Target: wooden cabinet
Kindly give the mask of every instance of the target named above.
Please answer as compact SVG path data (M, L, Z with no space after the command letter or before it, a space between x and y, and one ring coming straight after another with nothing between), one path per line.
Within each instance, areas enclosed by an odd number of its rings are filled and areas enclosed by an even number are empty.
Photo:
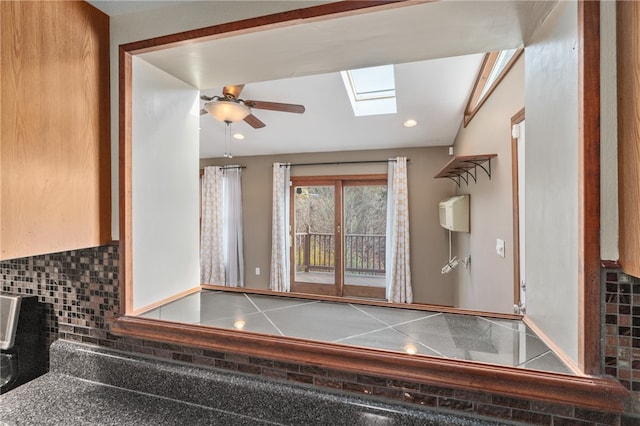
M638 71L640 67L640 2L617 2L617 10L618 110L619 211L620 231L619 240L620 262L625 273L640 277L640 75Z
M8 259L100 245L110 241L110 134L109 69L109 17L85 2L0 2L1 63L0 76L1 91L0 162L0 259Z

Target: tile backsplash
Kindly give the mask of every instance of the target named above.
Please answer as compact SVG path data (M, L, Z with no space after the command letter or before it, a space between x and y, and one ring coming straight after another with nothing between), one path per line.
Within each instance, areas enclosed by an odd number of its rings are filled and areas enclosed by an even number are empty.
M118 244L113 244L99 247L4 261L0 262L1 291L11 293L37 295L44 308L45 316L44 320L47 345L58 338L61 331L73 330L80 335L106 338L109 321L119 310L120 301L118 282Z
M594 412L577 407L427 385L423 383L401 382L389 378L329 370L314 366L257 358L235 353L228 353L112 335L109 330L111 319L119 313L120 300L118 271L119 253L117 243L99 247L4 261L0 262L0 288L3 292L37 295L45 310L45 333L48 344L59 338L110 347L128 352L141 353L192 364L231 370L277 380L283 380L350 393L359 393L416 404L535 424L608 425L624 425L640 424L640 419L631 414L640 412L640 281L626 275L618 268L602 268L602 277L603 373L616 377L623 385L633 392L626 415Z
M624 386L632 392L632 410L636 413L640 413L640 279L624 274L620 268L602 269L602 292L603 324L602 328L603 340L602 369L605 374L615 377Z

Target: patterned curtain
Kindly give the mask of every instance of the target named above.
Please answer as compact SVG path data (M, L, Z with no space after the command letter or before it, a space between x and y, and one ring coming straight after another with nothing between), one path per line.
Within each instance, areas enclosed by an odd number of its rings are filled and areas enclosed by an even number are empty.
M290 292L289 251L290 246L289 233L289 192L290 170L289 164L277 163L273 163L273 181L272 228L272 243L270 277L270 288L275 291L284 292Z
M410 261L409 219L408 204L407 166L406 157L398 157L394 159L390 159L388 169L387 225L386 234L387 238L386 251L386 297L389 302L398 303L412 303L413 298L411 284Z
M224 230L223 223L223 168L211 166L205 168L201 183L201 216L200 249L201 283L221 285L225 283L223 239Z

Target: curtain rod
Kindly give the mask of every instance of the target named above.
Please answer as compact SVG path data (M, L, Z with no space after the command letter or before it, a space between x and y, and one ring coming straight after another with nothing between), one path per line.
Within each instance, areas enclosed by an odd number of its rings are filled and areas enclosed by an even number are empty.
M215 166L205 166L201 169L199 170L204 170L204 168L209 167L219 167L223 169L244 169L248 168L246 166L234 165L223 166L219 166L213 165Z
M289 167L298 166L306 166L327 165L331 165L354 164L377 163L382 163L393 162L397 161L394 157L386 160L373 160L351 161L325 162L309 163L280 164L280 167L291 166ZM409 159L406 160L409 162Z
M215 167L220 167L224 170L231 169L245 169L248 167L244 166L212 166ZM204 175L204 168L209 167L211 166L206 166L200 169L199 170L199 175L202 176Z

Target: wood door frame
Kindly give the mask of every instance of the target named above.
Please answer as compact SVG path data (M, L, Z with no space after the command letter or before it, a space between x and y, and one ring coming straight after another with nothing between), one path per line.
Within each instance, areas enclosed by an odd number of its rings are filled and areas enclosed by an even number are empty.
M511 133L511 151L512 173L512 200L513 222L513 245L514 267L514 305L518 306L520 303L520 283L521 279L520 262L520 236L519 188L519 161L518 138L513 138L513 133ZM513 126L522 123L525 119L525 109L523 108L511 118L511 130Z
M132 98L132 57L137 54L247 31L258 31L287 23L339 18L349 14L400 7L409 2L385 1L343 1L208 27L126 44L119 47L119 61L120 261L121 303L120 312L110 323L113 335L163 342L317 366L324 368L459 389L485 392L530 400L544 401L611 412L622 412L629 393L616 379L598 376L600 356L599 329L600 307L599 280L599 211L594 201L599 198L599 186L591 184L599 178L599 94L599 27L600 5L598 1L578 1L578 54L580 73L579 96L580 152L579 161L580 173L579 212L580 243L579 264L579 339L580 366L585 376L573 376L472 362L420 356L297 339L220 329L197 325L180 324L131 316L133 283L131 190Z
M344 190L345 186L387 185L387 174L364 174L362 175L338 175L316 176L291 176L290 181L290 206L289 210L290 224L290 236L292 243L290 249L290 285L291 291L296 292L339 297L362 297L384 299L386 295L386 290L368 286L357 286L345 284L344 255L345 234L344 229ZM295 280L296 269L295 258L296 249L295 242L295 201L295 188L301 186L331 186L335 187L334 198L334 233L335 239L334 258L334 282L331 286L334 290L333 294L327 291L330 285L299 282Z
M332 296L341 296L342 286L341 278L338 274L342 267L341 243L337 244L342 237L338 235L337 228L341 222L338 216L341 195L338 191L335 179L329 176L311 177L301 176L293 177L290 178L290 207L289 211L290 225L290 237L292 242L290 249L290 285L291 291L296 292ZM336 189L334 193L334 234L336 240L334 244L334 283L330 285L296 282L295 278L296 274L295 251L296 247L295 242L295 225L294 221L295 215L295 188L298 186L332 186ZM327 292L330 287L334 292Z
M345 271L343 267L342 274L342 297L362 297L380 299L386 300L386 287L381 288L370 286L359 286L347 284L345 282ZM388 185L388 174L377 174L373 175L349 176L343 180L342 191L345 187L363 185ZM344 249L344 239L346 234L343 231L342 240L342 246ZM344 215L344 203L343 203L341 215ZM345 261L343 252L343 265Z
M578 131L578 264L578 365L585 374L598 374L600 370L601 341L600 336L600 225L600 101L600 2L581 0L578 4Z

